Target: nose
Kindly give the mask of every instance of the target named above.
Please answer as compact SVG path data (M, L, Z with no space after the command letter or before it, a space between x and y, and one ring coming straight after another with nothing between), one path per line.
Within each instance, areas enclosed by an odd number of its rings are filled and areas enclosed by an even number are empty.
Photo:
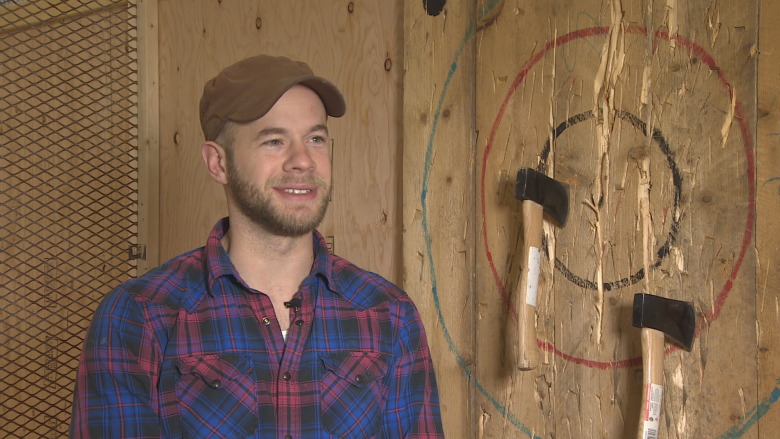
M284 164L284 170L287 172L305 172L313 170L316 168L316 163L306 145L303 141L295 141L290 145L288 157Z

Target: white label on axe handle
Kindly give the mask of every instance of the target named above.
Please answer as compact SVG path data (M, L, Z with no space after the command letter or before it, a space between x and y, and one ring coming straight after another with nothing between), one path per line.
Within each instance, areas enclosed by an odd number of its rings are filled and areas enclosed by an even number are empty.
M645 407L643 431L642 439L657 439L660 425L660 417L663 392L663 387L660 385L648 383L645 398Z
M541 259L540 254L540 249L532 246L529 247L528 262L528 268L526 296L526 304L536 307L537 303L538 285L540 270Z

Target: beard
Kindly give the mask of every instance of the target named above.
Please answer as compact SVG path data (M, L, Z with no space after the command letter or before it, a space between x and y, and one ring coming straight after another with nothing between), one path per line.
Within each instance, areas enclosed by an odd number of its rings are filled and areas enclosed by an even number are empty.
M330 201L332 188L322 178L311 176L302 178L290 177L279 177L268 180L263 191L243 176L236 166L231 153L227 154L228 188L239 210L254 223L274 235L288 237L299 237L313 232L323 219L326 213ZM301 183L317 186L319 194L325 194L314 212L305 211L299 214L293 209L286 211L274 204L272 197L272 189L275 185L284 184L298 184Z

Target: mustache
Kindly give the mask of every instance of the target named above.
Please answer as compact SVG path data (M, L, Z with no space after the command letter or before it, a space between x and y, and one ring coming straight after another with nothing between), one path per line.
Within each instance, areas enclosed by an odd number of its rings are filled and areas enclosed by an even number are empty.
M291 176L284 176L280 177L276 177L269 179L266 183L266 190L278 185L288 185L301 184L315 186L322 189L328 189L328 184L324 179L318 176L307 176L303 177Z

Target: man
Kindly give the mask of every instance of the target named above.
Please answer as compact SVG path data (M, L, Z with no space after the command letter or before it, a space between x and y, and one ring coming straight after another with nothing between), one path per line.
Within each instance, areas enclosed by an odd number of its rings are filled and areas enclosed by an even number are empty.
M262 55L231 65L205 85L199 111L206 140L200 149L210 176L225 187L229 217L218 222L208 238L206 246L174 258L140 278L125 283L107 295L95 313L85 341L78 372L70 434L77 438L292 438L443 437L436 381L420 316L408 296L390 282L329 253L321 235L315 229L325 214L332 189L327 116L340 117L346 112L343 97L333 84L315 76L305 63Z

